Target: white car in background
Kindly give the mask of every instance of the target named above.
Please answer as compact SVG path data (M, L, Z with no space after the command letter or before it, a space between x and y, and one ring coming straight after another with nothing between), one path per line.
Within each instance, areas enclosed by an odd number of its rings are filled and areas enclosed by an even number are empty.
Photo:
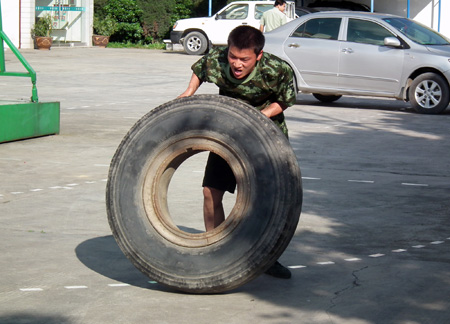
M248 25L259 29L261 16L264 12L273 8L274 0L266 1L240 1L232 2L210 17L194 18L178 20L175 24L171 33L171 42L174 44L179 44L183 45L185 51L189 54L200 55L206 52L210 46L222 45L226 45L229 33L236 27L240 25ZM295 11L295 2L291 1L287 1L286 9L285 13L289 21L296 18Z

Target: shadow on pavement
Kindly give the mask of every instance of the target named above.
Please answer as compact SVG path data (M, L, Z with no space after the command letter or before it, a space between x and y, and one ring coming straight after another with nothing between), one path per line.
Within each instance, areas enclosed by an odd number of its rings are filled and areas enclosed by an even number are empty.
M66 318L62 316L53 316L41 315L22 313L16 314L6 314L0 316L0 323L9 324L29 324L27 323L34 324L69 324L72 322Z
M168 291L168 288L158 284L157 285L151 282L152 280L143 274L137 269L133 265L125 256L118 246L112 235L100 237L87 240L78 245L75 250L78 259L86 266L92 270L104 276L119 282L129 284L133 286L155 290Z

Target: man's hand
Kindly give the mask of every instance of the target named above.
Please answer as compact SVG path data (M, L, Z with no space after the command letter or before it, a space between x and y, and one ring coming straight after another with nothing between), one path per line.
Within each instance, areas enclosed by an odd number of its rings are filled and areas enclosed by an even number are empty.
M267 117L269 118L277 115L283 112L287 107L283 104L277 103L279 102L274 102L267 107L261 110L261 114L262 113Z
M202 82L197 76L195 73L193 73L187 89L180 95L176 98L179 98L186 97L194 95L197 90L200 86Z

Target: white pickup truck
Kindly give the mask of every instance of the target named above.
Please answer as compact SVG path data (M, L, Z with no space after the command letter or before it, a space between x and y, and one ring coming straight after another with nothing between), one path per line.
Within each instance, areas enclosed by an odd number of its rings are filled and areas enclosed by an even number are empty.
M209 47L216 45L226 45L228 36L232 29L240 25L247 25L259 28L260 24L260 20L264 12L273 8L274 0L265 0L261 1L237 1L229 4L210 17L194 18L178 20L175 24L170 36L172 44L179 44L183 45L184 49L188 54L201 55L207 51ZM295 2L288 0L285 13L289 21L295 18Z

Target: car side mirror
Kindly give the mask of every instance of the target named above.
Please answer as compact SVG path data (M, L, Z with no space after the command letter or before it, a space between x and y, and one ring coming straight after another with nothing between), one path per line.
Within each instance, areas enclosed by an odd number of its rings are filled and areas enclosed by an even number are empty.
M401 47L401 42L395 37L388 37L384 38L384 44L385 46L396 47Z

